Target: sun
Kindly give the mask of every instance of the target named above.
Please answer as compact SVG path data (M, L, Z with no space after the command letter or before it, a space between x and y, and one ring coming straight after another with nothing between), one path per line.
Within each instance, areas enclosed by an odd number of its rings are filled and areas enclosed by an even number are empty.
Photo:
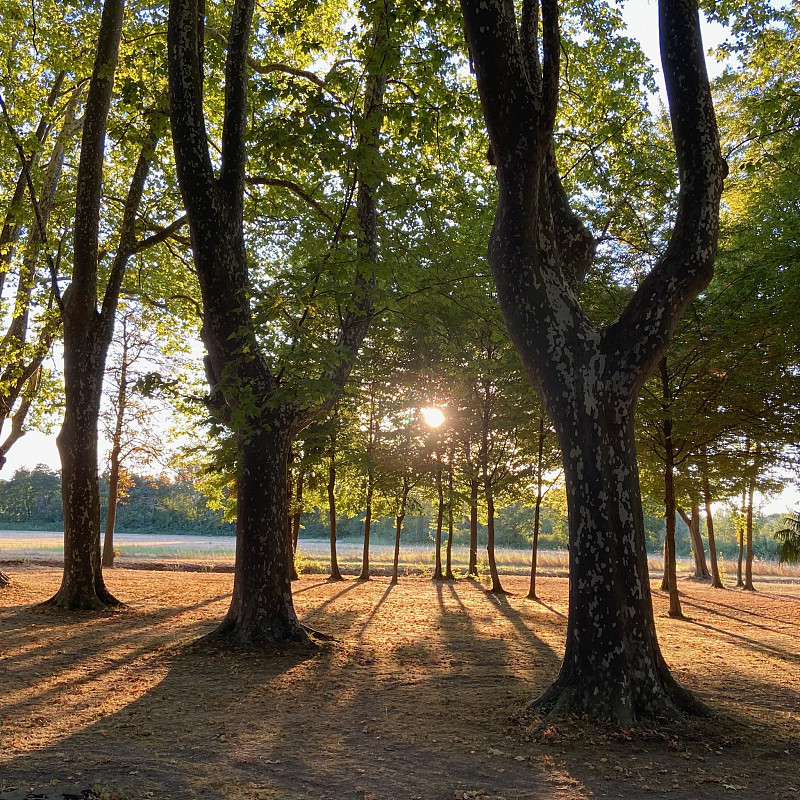
M437 428L443 424L445 417L441 409L434 407L426 407L421 409L421 414L426 425L432 428Z

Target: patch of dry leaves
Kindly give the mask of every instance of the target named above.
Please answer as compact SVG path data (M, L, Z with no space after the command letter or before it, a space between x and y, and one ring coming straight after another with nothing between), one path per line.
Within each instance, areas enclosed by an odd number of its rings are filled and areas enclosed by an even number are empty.
M232 575L115 569L106 575L110 589L129 606L123 613L69 615L31 608L58 589L60 570L31 564L8 564L12 584L0 593L0 798L11 797L10 787L72 784L93 788L100 798L249 800L319 798L377 800L468 798L575 800L594 797L779 800L798 796L798 585L761 583L758 592L716 591L694 581L681 582L686 622L667 618L665 596L655 593L658 628L664 654L675 674L718 712L717 718L678 729L654 725L632 732L603 730L579 720L552 724L525 715L525 702L548 685L558 671L565 633L567 581L562 578L540 578L541 603L524 600L525 579L507 579L512 596L493 597L476 581L436 584L424 578L408 578L391 588L387 579L329 584L313 576L295 583L296 610L307 624L338 637L313 651L289 648L278 655L200 647L193 642L216 625L228 608Z

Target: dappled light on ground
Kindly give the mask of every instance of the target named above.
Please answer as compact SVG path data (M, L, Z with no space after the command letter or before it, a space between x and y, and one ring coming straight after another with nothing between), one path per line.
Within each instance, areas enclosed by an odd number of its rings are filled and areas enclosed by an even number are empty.
M509 597L488 595L478 580L438 583L422 578L329 584L312 575L295 584L295 604L303 622L337 638L312 650L293 648L271 654L196 645L196 640L215 626L228 607L232 575L114 570L107 575L111 588L129 607L122 613L72 615L32 610L59 584L58 569L13 564L12 586L0 595L1 666L0 671L0 798L7 787L68 780L95 787L101 797L250 800L314 798L384 800L468 797L537 800L663 796L681 800L728 797L736 786L750 799L796 797L797 715L797 587L763 582L758 593L720 592L690 580L680 582L688 622L667 618L665 596L656 591L657 623L664 653L676 676L722 714L685 730L663 729L656 723L631 736L575 723L543 724L525 715L526 700L549 685L559 668L565 630L567 580L542 577L539 587L541 602L525 600L526 579L508 578Z

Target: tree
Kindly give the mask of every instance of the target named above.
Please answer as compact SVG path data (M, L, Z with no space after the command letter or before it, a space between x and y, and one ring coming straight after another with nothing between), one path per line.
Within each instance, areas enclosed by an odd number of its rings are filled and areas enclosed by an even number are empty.
M780 542L780 562L797 563L800 559L800 512L794 511L787 515L784 520L786 526L775 532L775 539Z
M119 603L105 587L100 566L100 507L97 468L97 428L106 355L113 334L114 316L127 263L140 244L136 235L137 213L157 143L163 133L166 119L162 109L153 109L126 199L119 241L98 311L99 221L106 132L122 29L124 4L121 0L107 0L103 7L93 73L87 97L76 192L76 210L73 234L73 279L60 301L64 327L65 418L57 440L62 466L62 483L64 518L64 571L59 592L45 603L67 609L99 609Z
M559 175L553 137L559 97L560 31L554 0L542 1L542 57L539 52L539 4L534 0L523 1L521 24L517 24L513 2L462 0L462 10L499 186L498 208L489 244L489 257L507 330L552 420L564 458L570 529L570 608L565 655L559 675L534 706L552 713L585 713L629 725L645 714L677 714L702 707L670 674L657 643L648 580L643 518L635 453L633 419L638 392L649 372L663 356L673 327L688 303L711 280L717 238L719 200L726 168L720 152L695 3L684 0L662 0L658 9L661 47L680 182L678 210L669 245L615 322L602 328L591 321L578 301L579 286L593 259L595 240L571 209Z
M375 188L380 181L375 169L383 111L390 16L382 6L376 10L365 38L366 66L363 112L356 127L361 170L356 188L357 252L350 254L350 295L331 311L342 324L327 343L325 364L316 383L308 377L307 359L325 337L313 340L306 350L297 348L313 303L309 302L282 342L289 342L283 361L273 360L259 340L252 306L256 287L252 280L244 229L248 56L254 8L253 0L236 0L231 13L225 69L223 122L218 173L212 161L203 103L204 4L189 0L171 0L168 26L170 101L173 142L178 180L189 216L194 261L203 300L204 317L201 335L208 354L205 363L211 392L209 405L216 418L233 433L237 465L237 550L233 596L228 613L213 635L252 645L308 639L295 614L291 597L291 554L287 533L287 473L290 444L301 429L331 409L345 384L373 314L374 273L378 258ZM273 284L260 298L264 311L284 316L284 300ZM323 262L311 295L326 274Z

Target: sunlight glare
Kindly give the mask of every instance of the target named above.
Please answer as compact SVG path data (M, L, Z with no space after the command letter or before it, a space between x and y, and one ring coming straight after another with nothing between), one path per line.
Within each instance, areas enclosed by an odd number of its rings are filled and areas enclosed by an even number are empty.
M441 409L434 407L421 408L421 414L426 425L432 428L438 428L444 421L444 414Z

